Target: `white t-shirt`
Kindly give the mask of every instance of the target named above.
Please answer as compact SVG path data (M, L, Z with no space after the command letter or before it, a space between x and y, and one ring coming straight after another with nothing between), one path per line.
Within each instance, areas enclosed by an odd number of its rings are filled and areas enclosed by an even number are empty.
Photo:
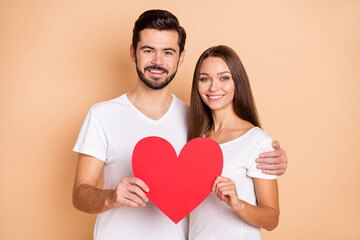
M261 153L273 150L272 144L272 139L262 130L255 126L246 133L238 138L220 145L223 153L224 161L222 176L230 178L235 182L237 193L239 198L253 205L256 205L256 197L252 178L276 179L276 176L263 174L261 170L257 169L255 160ZM216 239L227 240L239 239L246 240L254 240L261 239L260 229L247 223L229 206L224 202L219 200L213 191L190 215L190 219L189 240L218 240Z
M104 189L115 189L117 184L125 177L133 176L132 166L131 162L133 149L138 141L145 137L152 136L158 136L163 138L170 142L178 155L187 141L187 118L188 106L185 104L174 95L171 105L167 112L159 120L153 120L147 117L138 110L128 99L126 93L118 98L105 102L96 104L90 109L81 129L77 142L73 150L77 152L93 156L105 162L104 169ZM145 208L135 208L124 206L118 209L109 210L98 215L94 231L94 240L137 239L141 240L146 239L167 240L171 239L180 240L187 239L188 229L186 217L176 225L154 205L149 201Z

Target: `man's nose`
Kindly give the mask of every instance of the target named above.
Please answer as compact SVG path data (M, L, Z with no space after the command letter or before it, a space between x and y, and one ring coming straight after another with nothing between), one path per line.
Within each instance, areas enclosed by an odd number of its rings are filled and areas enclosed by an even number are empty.
M162 65L163 61L163 57L161 53L160 52L156 52L153 56L152 61L152 63L158 65Z

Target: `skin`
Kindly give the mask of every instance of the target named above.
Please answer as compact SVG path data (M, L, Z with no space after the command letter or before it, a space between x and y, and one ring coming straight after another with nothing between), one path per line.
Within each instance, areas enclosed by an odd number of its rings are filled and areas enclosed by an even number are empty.
M225 143L241 136L254 126L250 123L239 118L235 113L233 109L234 87L234 82L232 78L231 73L227 65L221 58L213 57L209 57L203 61L200 70L200 77L198 85L198 91L205 104L211 109L212 117L214 121L213 128L206 133L207 137L211 138L219 143ZM254 206L238 198L235 183L230 179L219 175L214 182L212 188L218 198L230 206L239 216L250 224L268 230L272 230L277 227L279 219L279 208L277 180L269 180L253 178L258 205Z

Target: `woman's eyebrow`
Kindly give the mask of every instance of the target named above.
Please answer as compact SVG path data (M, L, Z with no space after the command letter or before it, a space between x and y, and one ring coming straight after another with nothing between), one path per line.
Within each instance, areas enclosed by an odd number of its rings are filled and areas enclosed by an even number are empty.
M227 71L223 71L225 72L221 72L217 74L220 75L226 73L231 74L231 72Z

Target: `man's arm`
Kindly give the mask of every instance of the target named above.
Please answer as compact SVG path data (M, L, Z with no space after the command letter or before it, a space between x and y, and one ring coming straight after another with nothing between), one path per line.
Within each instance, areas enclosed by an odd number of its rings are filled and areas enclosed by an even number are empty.
M268 174L273 175L277 175L279 176L284 174L286 170L287 166L288 160L286 156L286 152L282 149L281 150L279 142L275 140L276 141L273 141L272 145L275 149L274 151L262 153L256 161L258 163L257 166L258 169L262 169L262 172Z
M148 192L149 190L145 183L139 179L134 177L123 178L117 185L116 189L104 190L97 188L96 186L99 180L104 166L104 162L94 157L83 154L79 154L75 180L73 191L73 204L78 210L90 213L98 213L106 211L113 208L118 208L124 205L134 207L144 206L148 200L144 192L144 191Z

